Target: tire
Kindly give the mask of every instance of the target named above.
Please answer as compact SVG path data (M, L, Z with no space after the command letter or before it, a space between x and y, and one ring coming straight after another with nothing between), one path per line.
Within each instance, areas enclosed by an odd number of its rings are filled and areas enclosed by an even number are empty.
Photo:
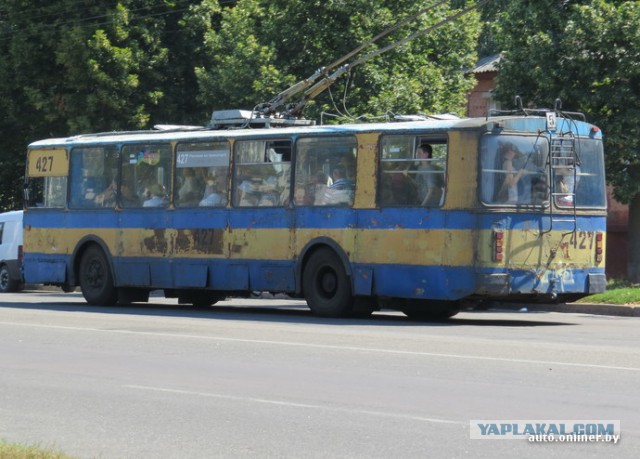
M15 280L11 278L11 274L8 267L5 264L0 267L0 293L8 293L17 290L19 284Z
M321 317L345 317L352 313L354 300L352 294L350 279L341 260L333 250L326 248L321 248L312 254L303 271L303 291L309 307L314 314Z
M85 299L89 304L105 306L114 305L117 301L117 291L114 285L113 278L107 258L102 250L97 246L93 245L88 247L82 256L80 264L79 280L82 292Z

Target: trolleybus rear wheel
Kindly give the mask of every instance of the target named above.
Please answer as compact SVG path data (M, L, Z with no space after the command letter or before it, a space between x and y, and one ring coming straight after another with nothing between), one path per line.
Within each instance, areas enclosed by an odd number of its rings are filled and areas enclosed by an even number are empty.
M351 285L343 263L335 252L327 248L321 248L313 254L304 268L303 277L303 284L304 294L311 311L316 315L324 317L343 317L352 313L353 307L353 301Z
M82 256L80 266L79 279L82 292L85 299L89 304L96 305L112 305L116 303L117 299L117 291L114 286L113 278L108 261L103 251L99 247L92 245L86 250Z

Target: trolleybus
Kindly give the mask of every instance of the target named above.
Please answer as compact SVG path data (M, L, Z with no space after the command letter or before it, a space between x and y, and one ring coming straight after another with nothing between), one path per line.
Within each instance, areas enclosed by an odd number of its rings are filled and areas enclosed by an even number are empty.
M269 126L272 120L241 112L223 112L210 127L166 127L148 131L101 133L37 141L28 146L25 189L24 274L26 282L58 285L68 290L79 286L88 304L102 305L148 300L149 292L158 289L182 302L206 307L227 296L246 295L254 291L280 292L305 299L313 313L322 316L347 316L389 307L419 318L453 316L466 301L570 300L605 290L606 197L602 135L597 127L572 114L536 110L467 120L448 116L409 121L363 124Z

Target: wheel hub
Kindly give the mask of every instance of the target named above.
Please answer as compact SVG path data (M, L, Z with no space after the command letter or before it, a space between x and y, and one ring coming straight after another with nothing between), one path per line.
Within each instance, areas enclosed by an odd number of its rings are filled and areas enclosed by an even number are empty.
M337 287L337 280L336 276L334 272L329 270L321 274L320 281L320 286L322 291L327 297L331 297L335 294Z

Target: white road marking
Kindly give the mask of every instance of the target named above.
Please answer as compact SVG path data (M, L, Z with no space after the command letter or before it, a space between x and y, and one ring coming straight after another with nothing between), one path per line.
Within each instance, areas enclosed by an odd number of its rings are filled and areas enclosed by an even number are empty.
M88 327L75 327L24 323L0 321L0 325L19 326L25 327L94 332L104 333L153 336L169 338L194 339L212 341L281 346L302 347L306 348L336 350L396 355L405 355L444 358L514 363L549 365L609 370L640 372L640 367L625 367L573 362L510 358L481 356L465 354L454 354L374 348L310 343L287 341L261 340L210 336L173 333L139 331L119 329L104 329Z
M236 396L223 394L219 394L206 392L192 391L147 386L133 385L126 385L122 387L131 389L166 393L182 395L203 397L234 401L275 405L297 408L332 411L360 415L366 415L400 419L443 424L466 425L466 423L456 421L393 413L380 411L354 409L310 404L299 403L268 399Z

